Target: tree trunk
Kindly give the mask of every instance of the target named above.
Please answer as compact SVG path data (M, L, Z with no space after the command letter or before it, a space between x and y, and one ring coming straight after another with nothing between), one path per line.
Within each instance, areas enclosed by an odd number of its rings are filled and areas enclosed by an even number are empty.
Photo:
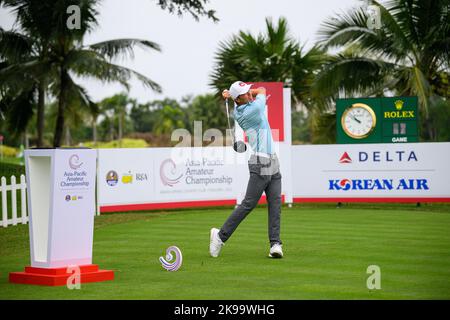
M436 141L436 135L434 130L433 129L432 122L430 118L428 116L425 120L426 129L428 134L429 140L432 141Z
M24 141L25 149L29 149L29 140L28 133L27 129L26 129L23 136L24 137Z
M70 127L68 126L66 126L65 135L65 143L67 146L71 146L72 142L71 143L71 138Z
M119 120L118 127L118 134L119 144L119 148L123 147L122 146L122 142L123 128L122 129L123 121L123 114L124 113L120 112L118 122Z
M45 87L43 84L39 83L38 93L37 120L37 147L43 147L44 122L45 112L44 113L45 105Z
M97 146L97 124L96 126L97 117L93 117L92 127L93 131L93 142L94 146Z
M69 76L66 70L61 70L60 79L60 87L58 103L58 112L57 116L55 132L53 145L55 148L61 146L61 142L63 135L65 111L67 102L68 77Z
M110 120L110 141L113 141L114 139L114 119L111 115Z

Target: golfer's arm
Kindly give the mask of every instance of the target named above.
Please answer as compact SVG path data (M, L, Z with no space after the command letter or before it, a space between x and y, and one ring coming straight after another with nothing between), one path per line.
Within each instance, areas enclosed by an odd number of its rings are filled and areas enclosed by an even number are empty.
M260 87L255 89L250 89L250 93L255 97L256 95L261 94L266 95L266 89L264 87Z

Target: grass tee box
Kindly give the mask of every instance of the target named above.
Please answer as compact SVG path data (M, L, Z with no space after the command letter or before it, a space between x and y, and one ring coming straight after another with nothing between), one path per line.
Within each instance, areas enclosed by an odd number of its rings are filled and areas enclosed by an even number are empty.
M267 239L267 208L258 208L249 215L223 249L219 258L211 258L208 251L210 227L219 225L229 215L231 208L176 211L168 212L106 214L95 218L94 259L103 266L115 270L115 282L81 284L81 290L70 290L66 287L42 287L8 283L8 272L22 267L29 260L28 227L23 225L0 230L0 299L262 299L266 300L287 299L450 299L450 206L434 203L417 207L413 205L350 204L336 209L335 204L299 205L282 210L281 236L283 241L284 258L276 260L267 257L269 246ZM171 244L179 247L183 254L183 266L176 272L169 272L162 268L159 258ZM370 279L370 266L378 266L380 271L380 289L369 289Z

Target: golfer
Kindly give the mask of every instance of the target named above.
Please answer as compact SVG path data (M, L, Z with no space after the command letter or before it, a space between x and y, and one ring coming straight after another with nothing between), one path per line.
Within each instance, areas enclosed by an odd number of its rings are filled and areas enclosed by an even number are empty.
M223 246L239 225L257 204L264 190L268 204L268 233L270 244L269 256L273 258L282 258L283 254L280 236L281 192L281 175L279 171L279 161L274 151L274 145L270 127L265 113L266 97L266 89L262 87L253 90L250 85L241 81L237 81L231 85L230 89L221 92L224 99L232 98L235 102L234 117L246 134L253 152L248 163L250 175L244 200L231 214L220 229L212 228L210 232L210 256L218 257Z

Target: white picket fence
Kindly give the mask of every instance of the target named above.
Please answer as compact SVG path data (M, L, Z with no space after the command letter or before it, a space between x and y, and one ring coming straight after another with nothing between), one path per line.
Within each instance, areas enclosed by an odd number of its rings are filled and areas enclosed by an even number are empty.
M16 177L12 175L10 181L12 182L8 186L6 177L2 177L1 180L0 190L2 207L2 220L0 220L0 226L6 227L9 225L16 225L19 223L26 224L28 221L27 205L26 196L26 180L24 175L20 175L20 183L16 184ZM18 217L17 198L17 191L20 190L21 200L21 204L20 217ZM8 219L8 199L12 199L11 200L12 219ZM7 197L9 190L11 193L11 197Z

